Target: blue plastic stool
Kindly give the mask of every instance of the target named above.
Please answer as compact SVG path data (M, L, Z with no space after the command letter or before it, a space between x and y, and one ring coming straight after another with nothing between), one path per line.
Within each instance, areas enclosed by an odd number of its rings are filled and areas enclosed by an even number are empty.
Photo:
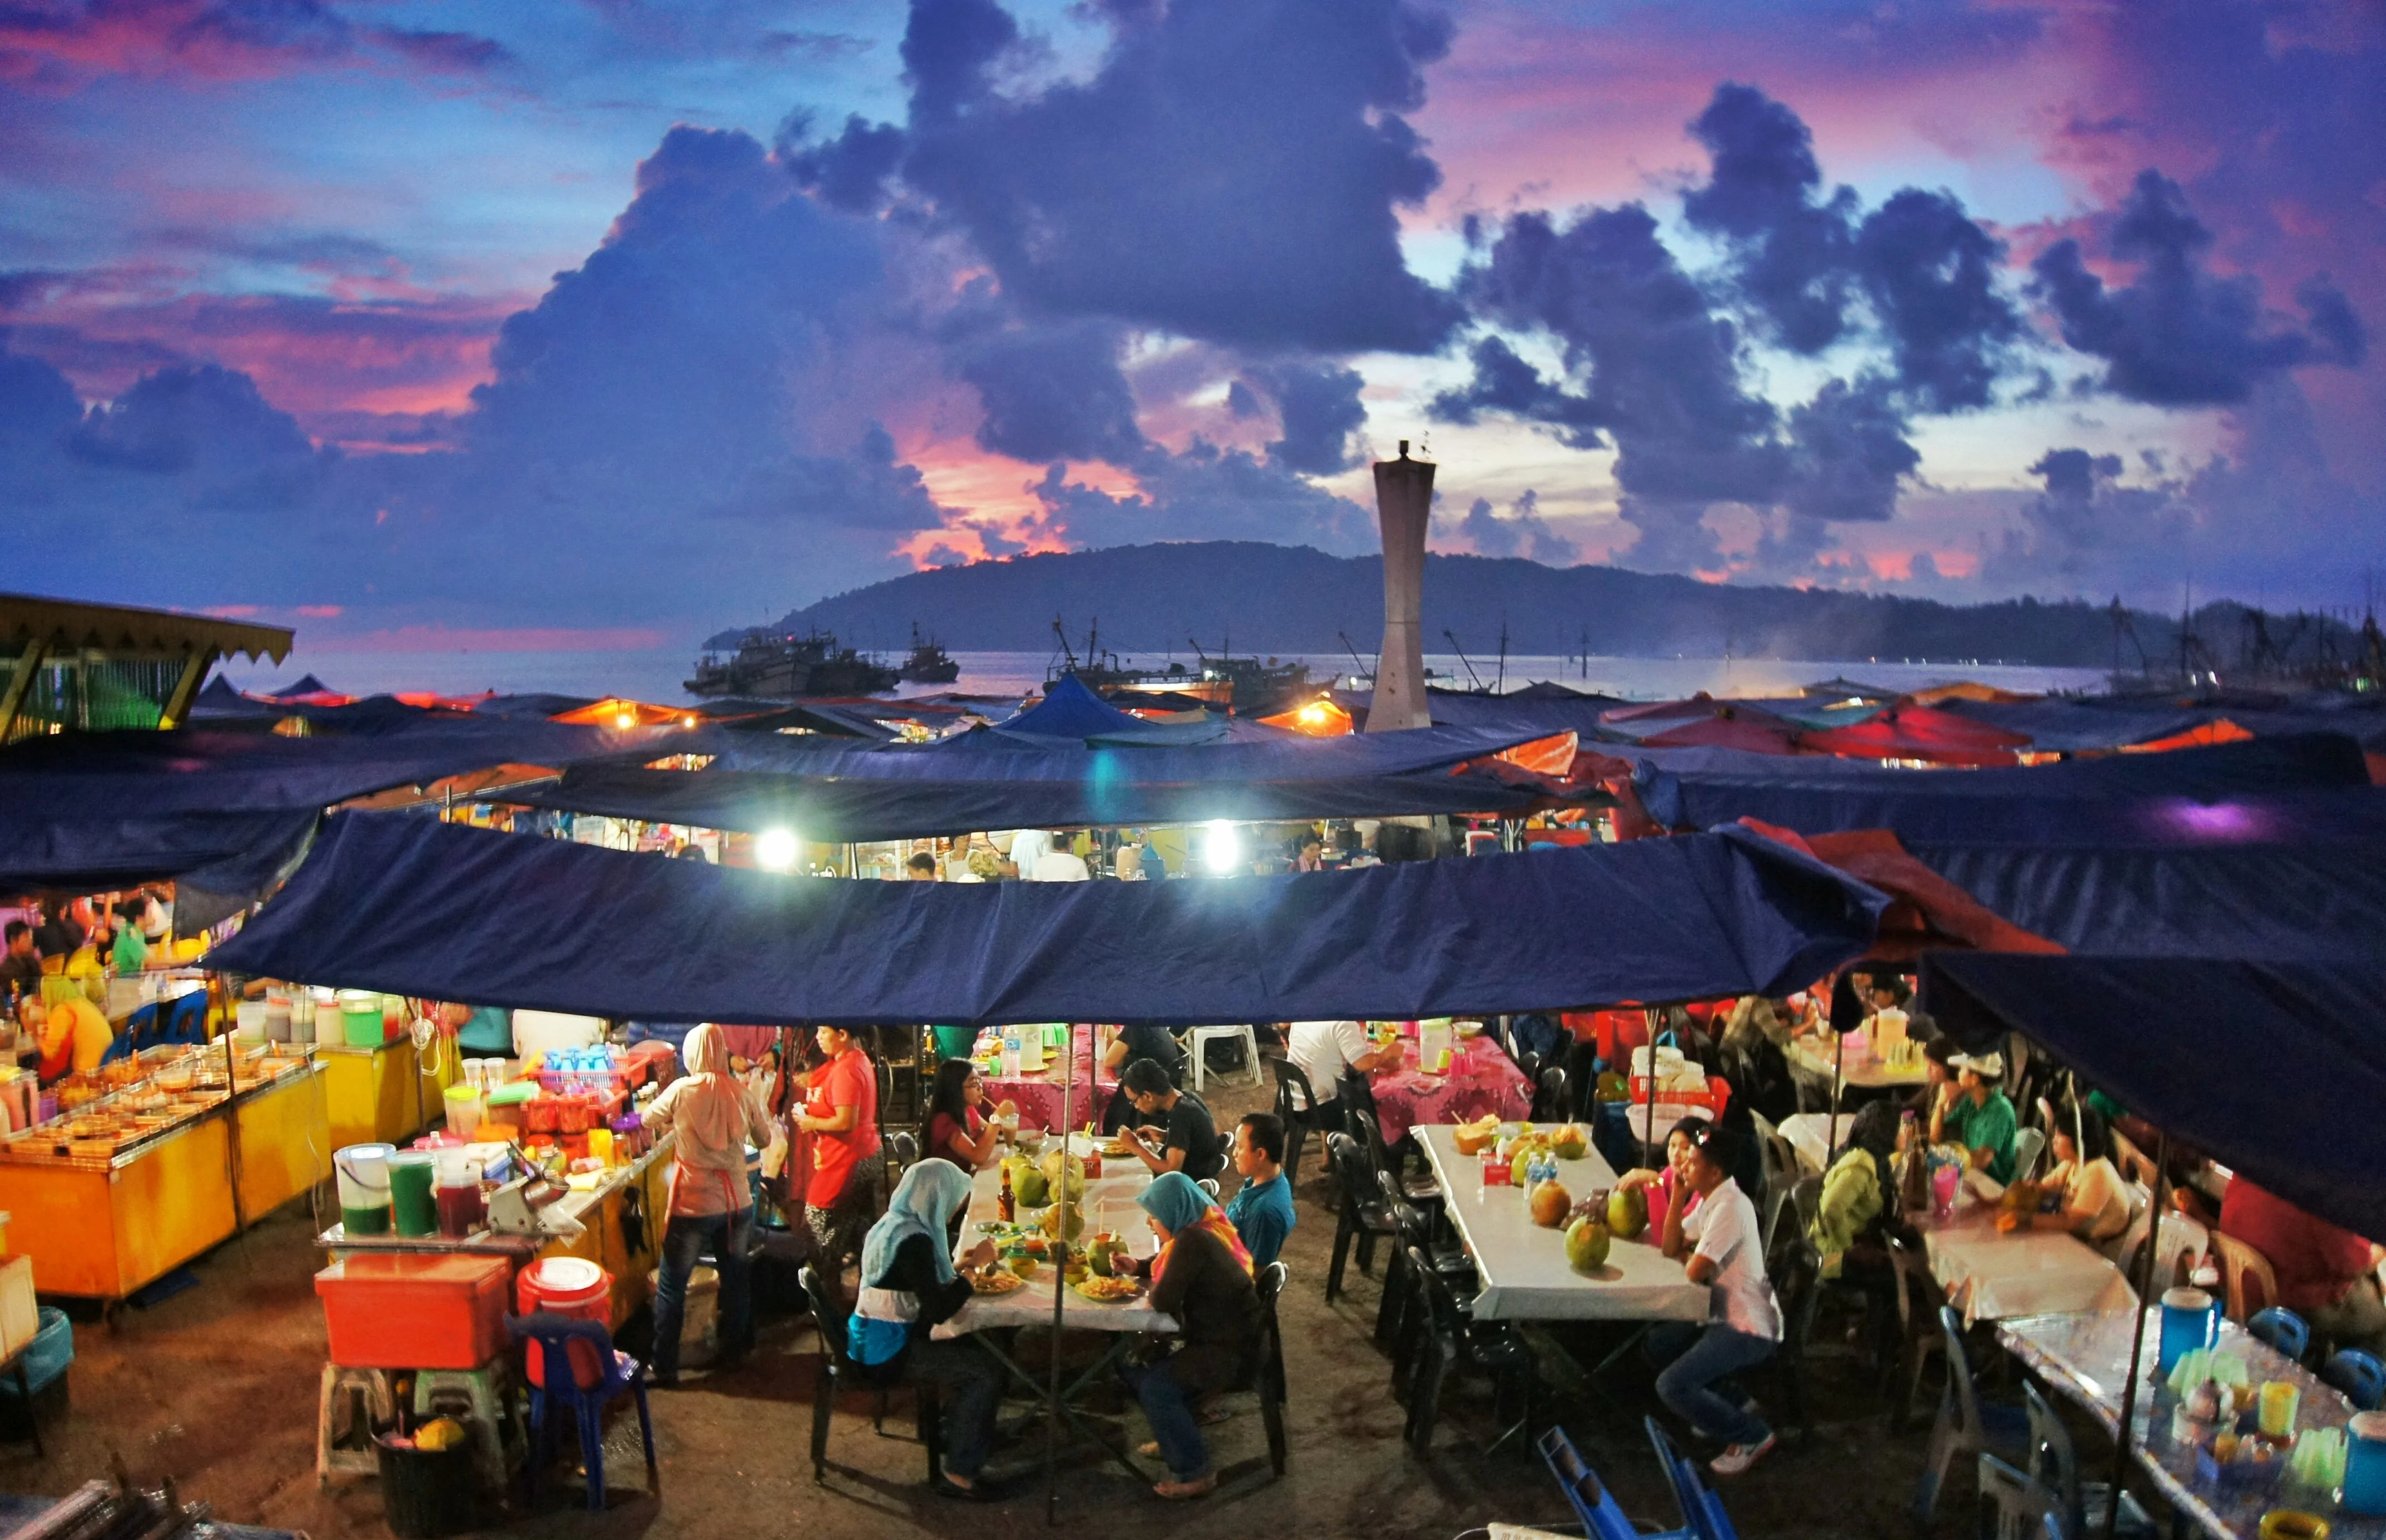
M2335 1352L2319 1371L2319 1379L2345 1394L2358 1409L2376 1411L2386 1399L2386 1363L2364 1350L2348 1348Z
M1564 1429L1553 1426L1537 1441L1537 1448L1567 1496L1583 1526L1588 1540L1689 1540L1690 1531L1682 1530L1650 1533L1639 1532L1579 1454Z
M1719 1496L1706 1487L1690 1461L1681 1455L1652 1416L1643 1421L1664 1472L1676 1497L1687 1526L1683 1533L1699 1540L1739 1540L1738 1533L1725 1510Z
M592 1511L602 1511L605 1505L602 1446L603 1407L625 1391L634 1396L640 1421L650 1495L659 1496L659 1471L643 1364L614 1348L609 1331L601 1323L541 1312L509 1321L509 1333L517 1342L536 1342L546 1371L544 1385L530 1385L530 1450L528 1476L531 1503L536 1507L542 1466L552 1459L552 1411L568 1408L575 1420L586 1481L586 1507ZM593 1387L579 1387L569 1346L575 1341L591 1345L607 1367L606 1377Z
M2300 1362L2308 1351L2310 1335L2308 1325L2299 1315L2281 1307L2272 1306L2256 1313L2246 1324L2248 1333L2288 1358Z

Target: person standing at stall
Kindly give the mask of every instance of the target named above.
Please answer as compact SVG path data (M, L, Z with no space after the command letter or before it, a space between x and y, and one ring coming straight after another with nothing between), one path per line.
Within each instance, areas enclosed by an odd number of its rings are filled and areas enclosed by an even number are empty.
M0 995L13 987L20 994L31 995L38 993L42 971L41 959L34 942L32 928L23 920L10 920L5 927L6 951L0 957Z
M809 1138L810 1157L803 1195L816 1259L823 1278L840 1282L844 1267L858 1256L883 1172L874 1066L849 1031L826 1025L816 1028L816 1042L824 1061L809 1078L807 1103L796 1124Z
M725 1037L717 1025L704 1022L689 1033L684 1045L687 1073L674 1082L641 1115L646 1129L673 1136L671 1204L654 1302L652 1366L655 1384L675 1385L687 1283L699 1256L709 1251L717 1258L720 1280L720 1370L734 1370L750 1349L753 1336L748 1252L754 1211L747 1163L747 1147L768 1149L778 1132L759 1092L735 1076Z
M30 996L19 1004L19 1025L40 1045L39 1082L46 1086L70 1072L89 1074L97 1070L115 1036L107 1016L77 994L50 1004Z

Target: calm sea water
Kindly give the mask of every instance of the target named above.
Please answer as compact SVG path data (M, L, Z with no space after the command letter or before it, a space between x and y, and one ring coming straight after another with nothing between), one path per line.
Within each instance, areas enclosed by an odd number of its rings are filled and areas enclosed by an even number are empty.
M1892 689L1914 690L1965 680L2022 693L2097 692L2107 685L2103 670L2007 666L1962 660L1789 659L1510 657L1504 666L1473 658L1473 674L1456 655L1427 655L1433 683L1463 687L1499 682L1509 688L1543 680L1631 699L1676 699L1702 691L1722 698L1789 695L1806 683L1840 676ZM692 658L676 651L310 653L302 647L281 668L235 662L222 670L236 687L254 692L283 688L310 671L334 690L356 695L423 690L450 694L547 692L593 697L621 695L663 703L682 703ZM954 685L904 687L906 695L948 690L988 695L1024 694L1041 688L1051 658L1042 652L955 652L962 674ZM1315 678L1348 683L1349 656L1312 655L1304 657ZM1165 655L1130 659L1138 666L1165 666Z

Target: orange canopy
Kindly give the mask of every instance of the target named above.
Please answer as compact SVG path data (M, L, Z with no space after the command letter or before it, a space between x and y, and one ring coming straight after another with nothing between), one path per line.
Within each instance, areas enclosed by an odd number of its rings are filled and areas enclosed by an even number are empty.
M1322 737L1346 735L1354 732L1354 718L1329 698L1320 697L1273 715L1258 719L1261 724L1307 735Z

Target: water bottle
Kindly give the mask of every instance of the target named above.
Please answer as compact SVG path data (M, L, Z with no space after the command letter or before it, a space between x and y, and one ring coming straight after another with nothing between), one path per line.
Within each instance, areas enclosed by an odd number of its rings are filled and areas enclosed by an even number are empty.
M1014 1078L1018 1077L1021 1050L1021 1038L1016 1025L1003 1027L1002 1039L1003 1073L1005 1078Z

